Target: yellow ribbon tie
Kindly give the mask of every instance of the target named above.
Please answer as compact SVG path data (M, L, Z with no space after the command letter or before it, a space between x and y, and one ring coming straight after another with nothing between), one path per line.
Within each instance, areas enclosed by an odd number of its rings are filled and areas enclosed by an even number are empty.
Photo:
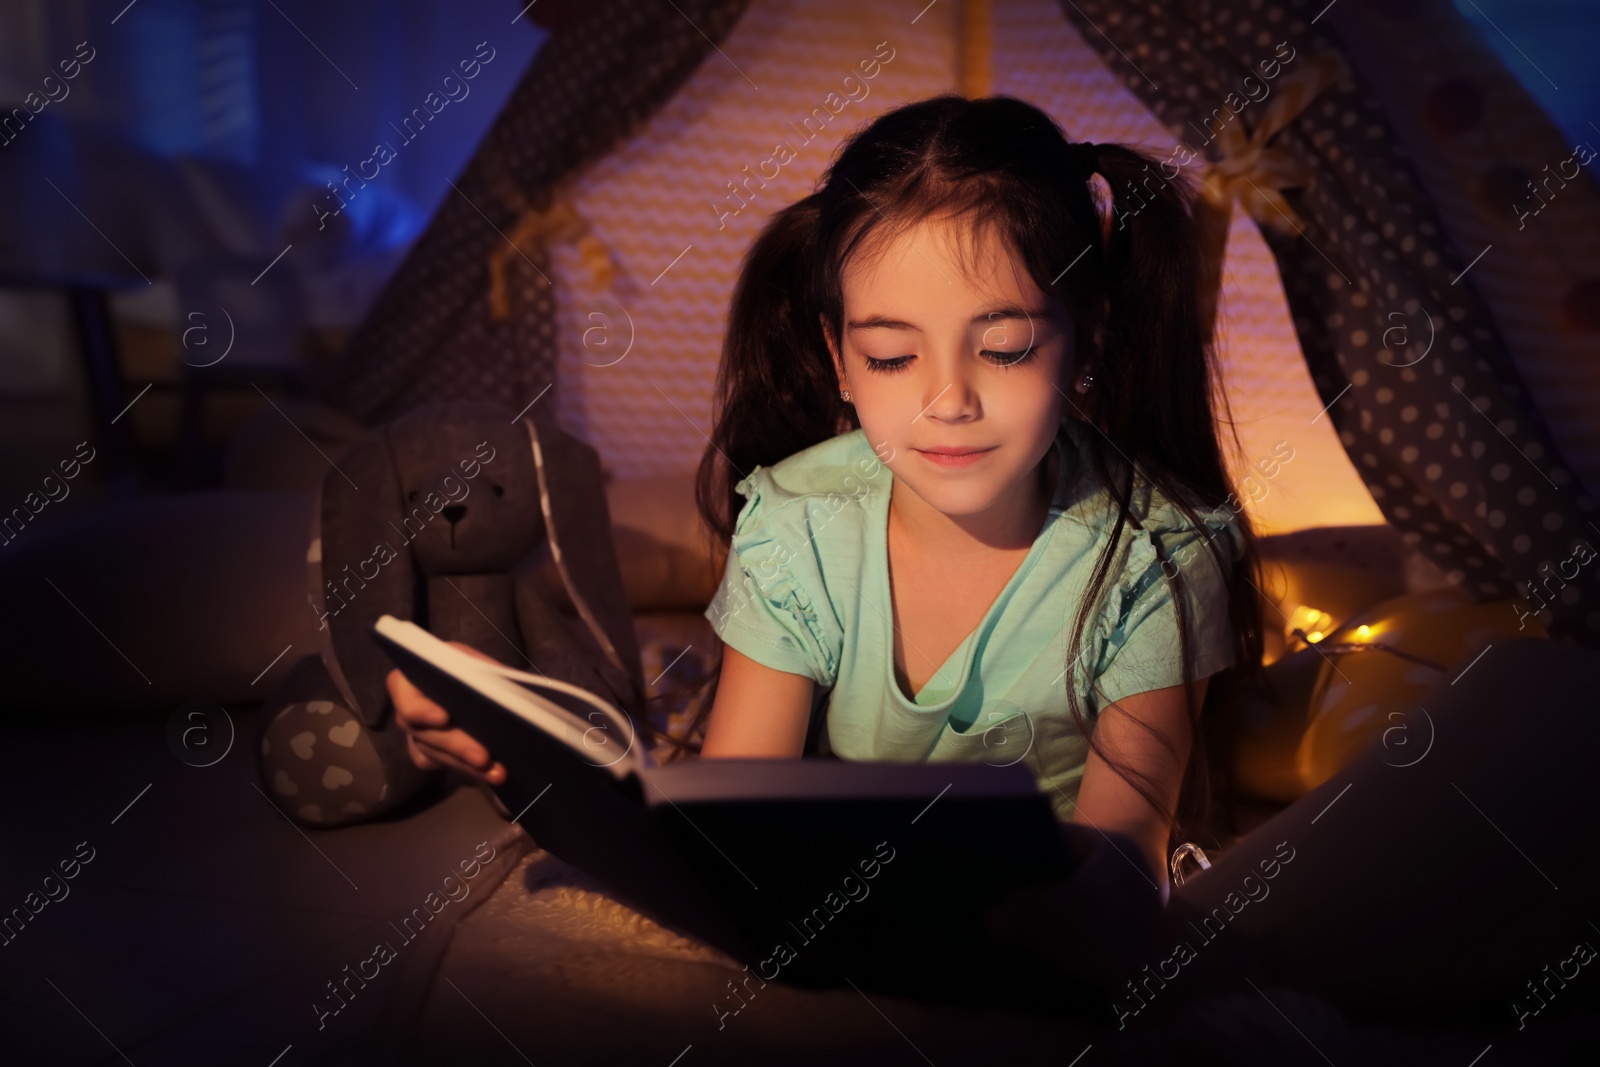
M521 248L526 243L550 245L559 242L576 243L581 260L595 286L602 289L610 287L614 273L614 263L606 245L591 233L589 225L565 198L557 198L548 209L525 208L506 237L506 241L495 245L489 256L491 316L497 320L505 320L511 312L506 277L513 256L526 257Z
M1220 129L1216 138L1222 158L1207 167L1196 214L1201 246L1199 293L1203 335L1212 338L1220 299L1224 260L1233 201L1238 200L1258 223L1284 234L1301 232L1304 224L1281 194L1282 189L1308 187L1313 176L1284 150L1268 147L1269 140L1300 115L1321 92L1345 76L1343 61L1336 53L1308 57L1301 68L1281 79L1253 134L1245 134L1242 123L1231 122Z
M1202 190L1212 205L1223 210L1236 199L1258 223L1283 232L1300 232L1304 224L1281 194L1283 189L1308 187L1313 181L1310 172L1285 151L1267 146L1269 141L1288 124L1300 116L1316 97L1345 75L1343 60L1335 53L1308 57L1302 67L1280 79L1275 93L1254 131L1247 136L1239 122L1222 126L1217 138L1222 157L1207 168Z

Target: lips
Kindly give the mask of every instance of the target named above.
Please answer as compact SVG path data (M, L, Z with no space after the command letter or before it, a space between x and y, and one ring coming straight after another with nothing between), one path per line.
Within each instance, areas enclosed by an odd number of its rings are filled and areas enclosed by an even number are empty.
M926 454L956 457L990 451L994 446L987 448L978 448L943 446L916 450Z
M931 463L943 467L960 467L976 463L995 450L995 446L980 449L964 448L953 446L941 446L928 449L913 449Z

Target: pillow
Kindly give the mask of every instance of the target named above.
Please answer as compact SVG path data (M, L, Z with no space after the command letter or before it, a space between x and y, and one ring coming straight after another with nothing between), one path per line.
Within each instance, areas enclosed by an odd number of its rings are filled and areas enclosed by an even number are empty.
M1408 594L1380 603L1348 620L1314 646L1326 657L1311 696L1307 725L1294 764L1304 792L1326 782L1367 744L1381 744L1386 762L1400 767L1422 759L1431 741L1431 718L1409 723L1403 719L1441 678L1458 679L1490 644L1518 637L1547 637L1546 631L1530 616L1519 616L1509 599L1476 603L1456 586ZM1402 655L1387 652L1376 646L1396 648Z
M1314 629L1313 620L1324 614L1337 622L1376 602L1399 595L1407 590L1403 560L1403 545L1396 530L1386 525L1313 528L1261 538L1258 546L1262 567L1261 582L1264 649L1264 662L1271 664L1295 646L1288 638L1291 625Z
M715 592L723 570L713 565L711 537L700 519L695 503L695 472L690 470L677 473L635 478L612 477L605 487L616 553L628 602L634 611L704 610Z
M1314 649L1302 649L1278 658L1264 668L1263 687L1246 686L1235 690L1230 699L1214 708L1212 727L1227 739L1226 767L1218 785L1228 799L1286 806L1306 792L1296 767L1296 753L1306 730L1307 708L1323 662Z

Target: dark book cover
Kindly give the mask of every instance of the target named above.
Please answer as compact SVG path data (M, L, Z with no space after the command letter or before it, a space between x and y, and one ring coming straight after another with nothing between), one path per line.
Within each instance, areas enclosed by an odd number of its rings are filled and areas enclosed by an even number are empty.
M812 986L854 985L937 1000L994 1001L1016 1010L1059 1003L1060 983L1034 960L984 941L977 922L983 909L1014 886L1068 876L1089 845L1059 823L1025 764L867 762L800 758L683 760L659 766L613 723L582 702L540 685L537 692L576 717L564 737L554 736L467 679L503 673L487 662L432 655L431 634L403 645L374 627L375 637L406 677L507 768L507 779L492 790L535 843L601 882L620 900L667 927L715 946L764 978Z

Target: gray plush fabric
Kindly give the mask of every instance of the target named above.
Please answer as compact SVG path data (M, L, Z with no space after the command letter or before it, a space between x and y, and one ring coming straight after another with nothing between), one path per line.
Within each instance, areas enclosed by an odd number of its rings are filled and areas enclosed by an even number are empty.
M317 622L320 658L308 658L267 700L259 750L264 790L287 814L306 825L335 826L372 818L413 796L429 778L411 763L385 684L393 665L370 633L382 614L413 621L441 639L464 643L518 669L582 685L636 716L642 714L644 687L638 644L615 556L598 454L560 429L539 427L494 404L460 402L428 405L368 432L337 460L325 475L316 512L320 523L306 555L309 581L305 608Z

